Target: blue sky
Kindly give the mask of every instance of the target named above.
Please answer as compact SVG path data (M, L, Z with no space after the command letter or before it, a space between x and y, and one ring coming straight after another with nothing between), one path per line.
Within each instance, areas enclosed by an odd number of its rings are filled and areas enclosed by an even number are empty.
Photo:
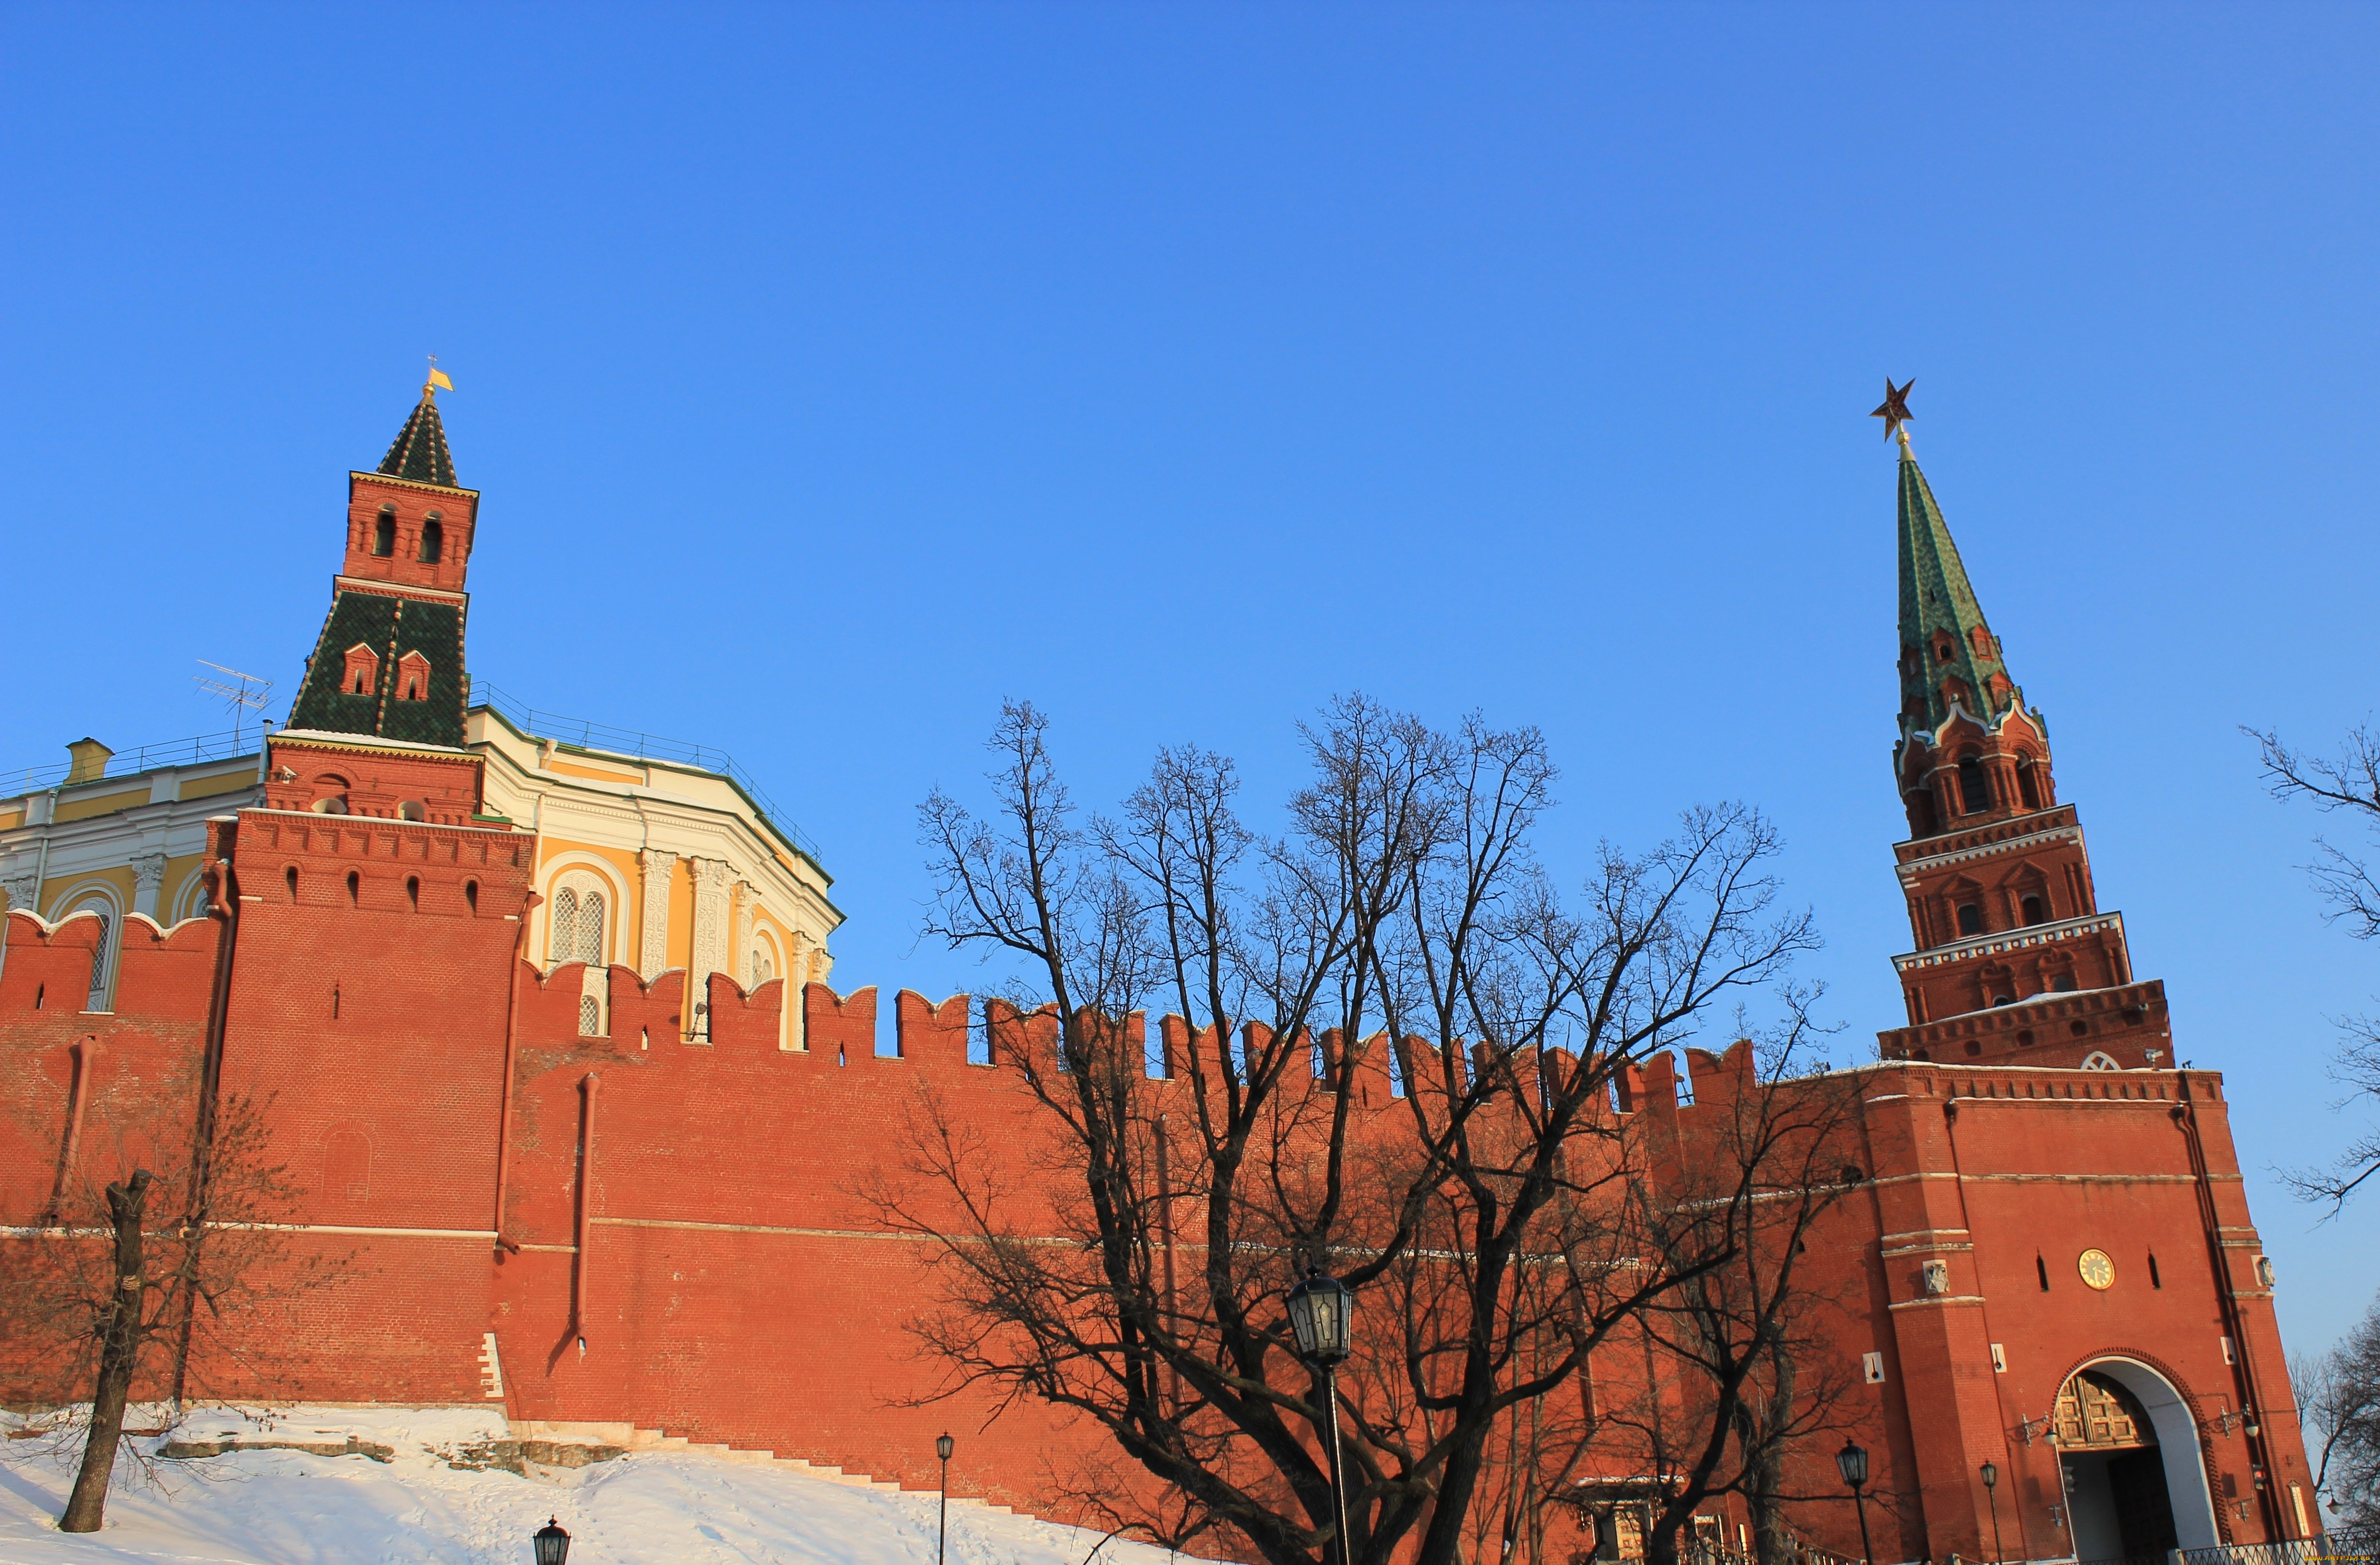
M14 673L0 715L0 767L48 764L86 731L124 747L225 726L188 679L202 657L294 684L337 565L346 470L379 459L435 351L459 388L443 403L462 481L484 491L470 647L475 675L538 706L728 748L822 846L844 909L837 981L945 992L986 978L916 938L926 882L911 812L934 784L970 785L1002 698L1041 702L1082 797L1113 799L1164 743L1194 738L1239 758L1259 817L1296 779L1293 724L1335 691L1544 726L1567 770L1547 856L1575 880L1600 836L1643 845L1688 801L1742 796L1774 814L1829 947L1811 964L1852 1045L1902 1018L1888 958L1909 942L1892 876L1893 475L1874 406L1885 374L1915 378L1916 447L2090 832L2101 904L2126 911L2138 971L2168 980L2181 1055L2229 1074L2237 1135L2294 1347L2328 1341L2380 1288L2380 1195L2321 1228L2265 1171L2345 1144L2323 1073L2336 1016L2376 1002L2380 955L2325 925L2301 872L2317 822L2265 798L2243 722L2320 746L2370 713L2375 202L2377 13L2367 7L1517 6L135 7L15 5L0 13L1 450Z

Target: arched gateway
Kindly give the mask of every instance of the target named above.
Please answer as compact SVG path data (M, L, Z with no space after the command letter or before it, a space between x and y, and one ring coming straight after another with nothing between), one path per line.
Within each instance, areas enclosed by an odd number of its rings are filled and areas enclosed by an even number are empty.
M2056 1402L2055 1429L2075 1553L2082 1560L2160 1558L2169 1549L2209 1547L2220 1542L2194 1421L2180 1393L2162 1374L2135 1360L2109 1357L2086 1365L2066 1382Z

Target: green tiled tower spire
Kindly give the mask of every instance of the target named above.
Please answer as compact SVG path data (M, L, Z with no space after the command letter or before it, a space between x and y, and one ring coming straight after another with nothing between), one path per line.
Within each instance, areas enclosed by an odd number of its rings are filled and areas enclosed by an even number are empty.
M435 391L425 385L421 398L376 470L382 474L451 488L459 487L434 398Z
M1989 630L1949 528L1902 432L1899 476L1899 625L1901 648L1901 736L1904 741L1919 731L1934 734L1949 716L1954 701L1987 727L2022 700L2022 693L2008 675L1999 641Z

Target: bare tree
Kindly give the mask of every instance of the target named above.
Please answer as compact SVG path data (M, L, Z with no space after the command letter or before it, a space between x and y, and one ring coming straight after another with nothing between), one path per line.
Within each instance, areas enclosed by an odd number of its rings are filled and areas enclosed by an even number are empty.
M12 1264L0 1282L0 1327L28 1355L55 1367L47 1391L61 1403L91 1400L78 1478L60 1526L69 1532L95 1531L102 1525L105 1495L121 1453L126 1413L134 1397L179 1403L184 1397L252 1395L270 1387L274 1356L296 1341L293 1314L301 1298L333 1280L342 1258L293 1251L288 1227L298 1192L272 1154L267 1105L232 1095L176 1136L154 1122L117 1127L116 1146L86 1153L85 1166L120 1170L68 1186L42 1228L13 1242ZM162 1174L133 1165L152 1158L170 1171Z
M1650 1302L1642 1317L1650 1370L1640 1398L1614 1409L1605 1441L1652 1480L1645 1557L1654 1565L1677 1559L1682 1532L1710 1498L1732 1493L1744 1498L1762 1565L1779 1565L1795 1553L1786 1524L1786 1506L1818 1493L1795 1481L1813 1468L1813 1438L1835 1429L1837 1406L1852 1386L1828 1331L1855 1281L1809 1272L1806 1244L1824 1216L1861 1181L1856 1117L1861 1076L1818 1069L1805 994L1788 995L1788 1018L1758 1045L1748 1039L1695 1074L1694 1108L1680 1110L1654 1175L1636 1186L1645 1222L1680 1283Z
M1772 828L1741 806L1691 810L1671 841L1642 855L1605 849L1576 910L1565 905L1531 850L1556 774L1539 734L1468 721L1449 733L1350 696L1302 732L1312 770L1278 838L1262 838L1239 819L1232 763L1196 747L1166 750L1115 819L1083 819L1057 775L1040 713L1011 705L993 734L992 807L982 816L939 791L920 812L941 892L929 933L1014 960L1018 980L991 1032L1054 1149L1047 1189L1022 1190L972 1128L926 1100L916 1127L913 1179L878 1193L887 1219L938 1241L948 1305L918 1328L962 1385L1038 1399L1085 1414L1188 1510L1135 1517L1170 1542L1227 1528L1277 1565L1308 1561L1333 1538L1322 1379L1290 1353L1281 1296L1303 1268L1327 1265L1366 1297L1356 1354L1338 1377L1348 1484L1343 1565L1381 1565L1401 1549L1424 1565L1458 1559L1501 1419L1568 1385L1594 1346L1682 1278L1633 1231L1632 1145L1609 1102L1616 1073L1689 1037L1715 1003L1773 980L1814 939L1806 915L1777 912ZM1156 1005L1185 1019L1171 1082L1151 1082L1132 1018Z
M2259 744L2265 778L2276 799L2306 799L2325 812L2346 810L2372 835L2380 839L2380 733L2361 725L2348 734L2343 753L2336 758L2312 757L2291 750L2272 732L2244 731ZM2336 920L2343 920L2355 939L2370 940L2380 935L2380 887L2366 858L2317 837L2318 859L2308 871ZM2283 1176L2302 1199L2329 1202L2334 1215L2356 1189L2380 1172L2380 1121L2374 1121L2329 1167L2284 1171ZM2347 1091L2334 1107L2342 1110L2360 1100L2380 1108L2380 1019L2358 1015L2339 1021L2343 1039L2330 1074Z
M2343 1524L2332 1534L2348 1533L2367 1551L2380 1542L2380 1297L2339 1342L2319 1354L2297 1359L2290 1364L2292 1389L2301 1418L2313 1426L2313 1487L2325 1505Z

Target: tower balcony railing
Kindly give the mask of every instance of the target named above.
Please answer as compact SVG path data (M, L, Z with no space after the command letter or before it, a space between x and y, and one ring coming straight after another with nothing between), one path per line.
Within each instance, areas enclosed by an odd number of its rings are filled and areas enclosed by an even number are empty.
M714 774L727 779L771 825L818 864L820 849L774 802L753 776L726 751L696 742L674 739L534 708L484 681L473 680L469 691L469 705L487 707L525 735L624 759L656 761Z

